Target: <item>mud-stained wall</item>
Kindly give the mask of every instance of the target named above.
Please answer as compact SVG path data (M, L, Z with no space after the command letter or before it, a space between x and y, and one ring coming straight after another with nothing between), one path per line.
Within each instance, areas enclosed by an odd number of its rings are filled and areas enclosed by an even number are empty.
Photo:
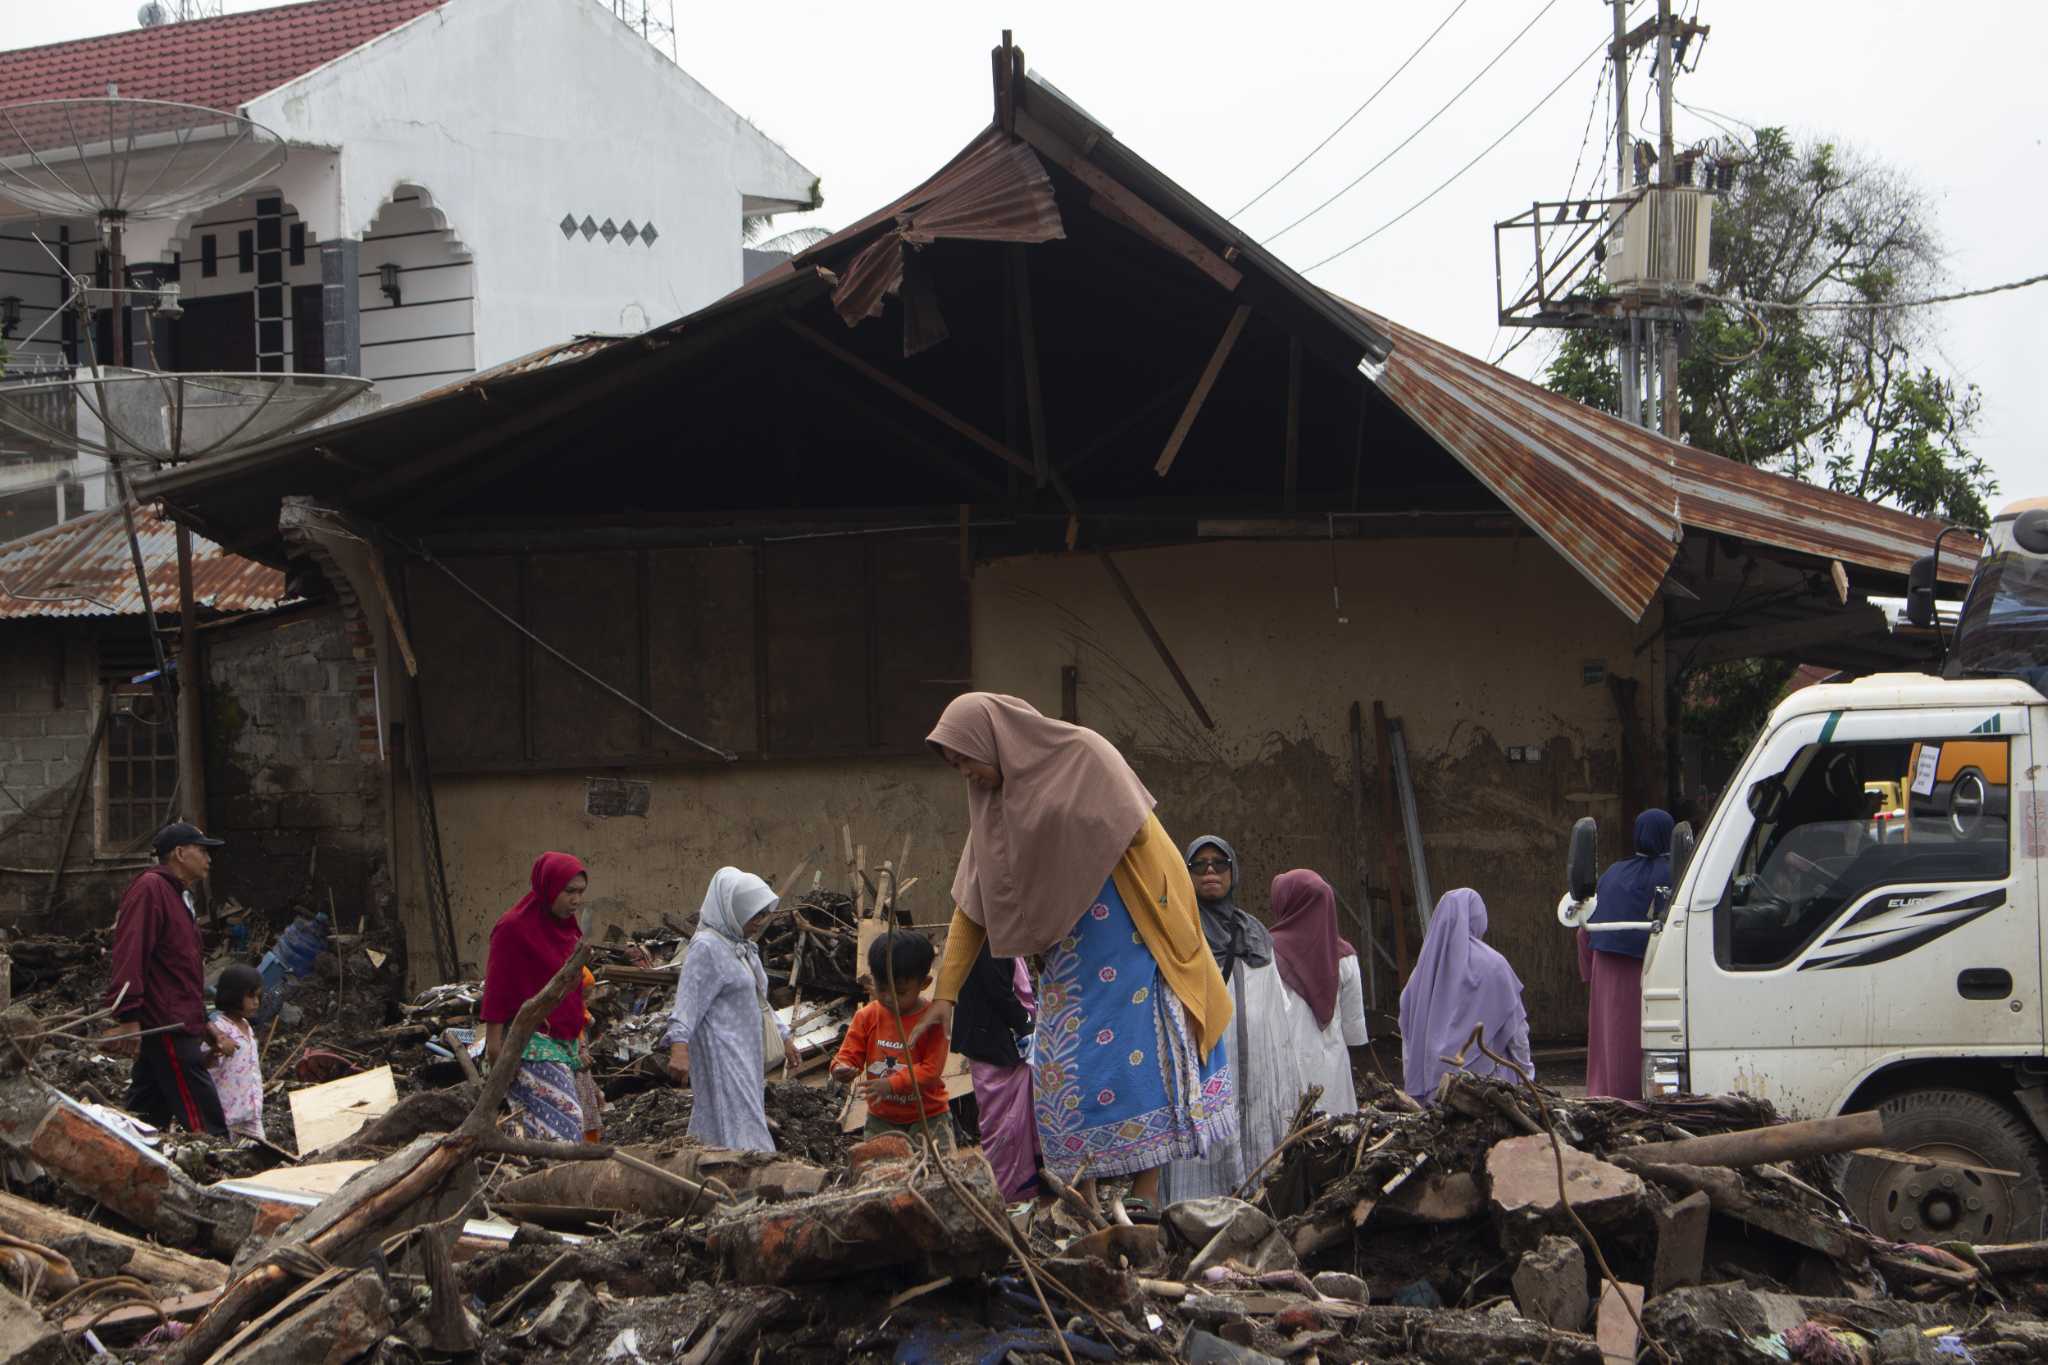
M1094 555L1025 558L980 567L973 588L973 661L978 686L1021 695L1051 715L1060 712L1062 667L1077 668L1079 719L1117 742L1159 799L1162 822L1178 840L1212 830L1233 840L1248 870L1247 904L1263 913L1269 878L1295 865L1321 870L1357 909L1347 708L1363 702L1369 800L1365 836L1371 884L1383 893L1370 706L1376 698L1405 723L1435 891L1470 884L1488 899L1493 941L1517 966L1538 1036L1581 1035L1585 1004L1570 938L1554 924L1566 833L1577 815L1599 816L1608 850L1620 851L1620 724L1609 687L1583 681L1588 661L1644 681L1638 708L1649 766L1662 756L1657 651L1541 541L1525 539L1369 541L1326 543L1230 542L1119 554L1118 561L1218 726L1202 727ZM847 822L875 865L911 832L912 906L921 920L940 920L965 824L959 781L937 763L916 758L582 774L446 777L435 784L460 955L477 970L492 919L522 893L536 852L567 848L592 866L591 928L628 930L694 911L712 871L730 862L776 878L813 849L843 886L838 828ZM590 791L596 775L646 783L644 814L601 814L621 793ZM1380 1010L1394 1012L1394 990L1382 974ZM1535 761L1508 762L1508 748L1531 750ZM1645 768L1643 790L1661 790L1654 769Z
M1379 699L1406 730L1433 892L1472 885L1488 902L1491 942L1515 963L1538 1036L1582 1036L1585 1006L1572 941L1554 922L1568 828L1580 814L1599 817L1607 850L1620 853L1620 722L1610 688L1584 682L1586 664L1645 680L1637 707L1652 764L1661 756L1661 702L1652 713L1654 646L1636 654L1637 630L1538 539L1351 540L1330 544L1232 542L1117 555L1121 568L1217 725L1204 729L1094 557L1016 560L982 568L975 583L975 678L1057 712L1063 664L1078 668L1078 719L1117 742L1159 799L1160 819L1178 840L1213 831L1233 841L1246 871L1245 904L1263 914L1271 877L1293 866L1320 870L1359 911L1350 792L1349 705L1362 702L1368 795L1365 833L1369 882L1384 891L1371 704ZM1380 1011L1396 1012L1395 991L1381 975ZM1535 750L1536 761L1508 762L1509 748ZM1379 909L1381 940L1392 946L1384 909ZM1662 790L1649 769L1642 790Z
M572 852L587 864L592 878L582 917L587 934L655 927L665 916L682 925L696 914L713 871L730 863L777 882L807 856L834 889L847 889L840 825L866 846L870 869L897 857L905 831L913 835L908 875L920 877L902 904L919 920L942 921L951 914L947 893L964 833L965 808L956 776L934 760L900 759L775 764L752 770L651 770L612 776L647 784L645 815L592 815L591 781L580 774L443 778L434 786L459 952L467 974L480 974L492 922L526 891L533 857L549 848ZM431 955L414 951L412 962L431 964ZM409 942L417 916L407 914Z

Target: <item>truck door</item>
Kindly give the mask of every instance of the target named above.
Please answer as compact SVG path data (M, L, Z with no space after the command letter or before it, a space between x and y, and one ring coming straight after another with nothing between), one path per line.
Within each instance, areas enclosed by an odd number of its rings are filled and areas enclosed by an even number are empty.
M1689 890L1688 1017L1692 1087L1699 1092L1741 1090L1808 1117L1832 1113L1865 1074L1909 1057L2038 1055L2043 1045L2041 947L2033 866L2020 856L2011 781L2034 763L2025 707L1988 707L1849 711L1792 717L1761 747L1726 800ZM1906 837L1885 837L1864 789L1872 782L1901 782L1905 789ZM1967 746L1968 764L1943 765L1940 751L1951 742Z

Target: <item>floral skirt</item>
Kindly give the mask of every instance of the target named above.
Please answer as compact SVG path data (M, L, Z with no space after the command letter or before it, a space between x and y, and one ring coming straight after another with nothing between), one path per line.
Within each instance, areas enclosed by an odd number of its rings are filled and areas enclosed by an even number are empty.
M1035 1039L1035 1108L1044 1165L1063 1179L1127 1175L1204 1154L1212 1143L1235 1135L1237 1119L1226 1050L1216 1047L1208 1058L1199 1057L1179 1001L1165 985L1111 878L1072 931L1044 956Z

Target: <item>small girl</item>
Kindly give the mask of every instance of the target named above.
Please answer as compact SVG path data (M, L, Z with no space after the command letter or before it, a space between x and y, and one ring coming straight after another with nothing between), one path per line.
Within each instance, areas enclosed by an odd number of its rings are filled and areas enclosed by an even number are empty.
M223 970L214 987L216 1008L208 1015L218 1034L231 1045L226 1052L215 1051L208 1065L231 1134L261 1140L265 1138L263 1116L264 1094L257 1041L251 1020L262 1007L263 981L256 968L238 963Z

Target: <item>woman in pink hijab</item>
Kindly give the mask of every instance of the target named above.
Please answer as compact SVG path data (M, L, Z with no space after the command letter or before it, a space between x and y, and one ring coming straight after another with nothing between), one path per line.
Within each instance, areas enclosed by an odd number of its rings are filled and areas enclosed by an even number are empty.
M589 880L583 864L569 853L545 852L537 858L530 872L530 892L501 916L492 929L479 1014L486 1027L486 1054L494 1060L503 1043L507 1026L522 1005L541 990L575 950L582 936L577 914ZM579 1040L586 1024L580 980L542 1021L526 1045L509 1096L526 1136L570 1142L582 1141L586 1124L576 1078L584 1064Z
M1486 906L1476 890L1458 889L1445 893L1435 909L1415 968L1401 995L1400 1020L1403 1045L1404 1088L1417 1100L1432 1101L1442 1077L1452 1068L1444 1059L1464 1053L1466 1069L1477 1075L1509 1075L1475 1049L1465 1050L1476 1027L1484 1026L1484 1043L1493 1053L1511 1060L1533 1077L1521 981L1503 956L1483 941L1488 925Z

